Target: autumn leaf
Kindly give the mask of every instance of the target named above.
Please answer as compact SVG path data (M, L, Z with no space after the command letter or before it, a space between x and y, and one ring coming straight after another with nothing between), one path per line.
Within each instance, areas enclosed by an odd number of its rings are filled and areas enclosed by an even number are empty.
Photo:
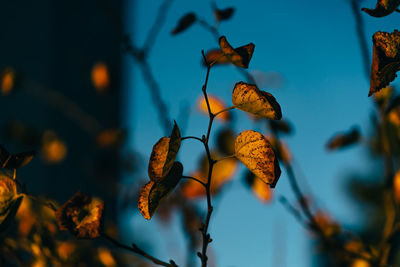
M104 147L102 148L109 147L115 147L121 144L125 138L126 132L120 129L116 129L112 128L110 129L106 129L102 131L97 135L96 142L99 147Z
M216 140L218 152L222 154L224 156L229 156L235 154L234 150L235 134L232 130L233 129L226 127L228 128L222 128L222 129L218 131Z
M268 141L266 137L259 133L251 130L248 130L243 132L236 138L235 143L235 154L238 159L252 172L266 183L270 185L271 188L274 188L280 176L281 172L278 160L273 149L271 145Z
M376 3L375 9L362 8L361 10L365 12L374 17L383 17L388 15L392 13L397 10L400 4L400 0L378 0L377 5Z
M236 172L238 163L236 159L232 158L230 158L219 161L214 165L212 173L210 190L211 194L215 195L221 190L223 186L231 180ZM184 196L189 199L194 199L200 197L206 196L206 192L204 186L197 182L192 180L188 180L181 186L181 191ZM207 183L208 171L209 166L208 159L206 155L204 155L201 160L199 169L190 175L191 176L198 179L204 183ZM218 157L214 154L213 152L213 157Z
M83 239L92 239L100 236L103 218L104 202L97 198L94 198L80 191L78 191L74 196L62 205L56 212L56 217L60 230L69 230L75 237Z
M393 181L394 198L396 202L398 205L400 202L400 171L398 171L395 175Z
M268 120L268 123L271 130L277 134L280 133L289 134L293 133L293 126L286 120Z
M392 86L387 86L374 94L375 103L376 103L381 110L385 110L386 107L388 107L391 98L393 94L394 90Z
M171 34L174 35L175 35L184 31L190 27L196 20L196 16L195 13L191 12L188 13L181 17L176 26L172 31Z
M0 146L0 167L4 169L16 169L24 166L28 164L33 158L35 154L35 152L33 151L25 152L14 154L10 154L4 147Z
M245 177L245 181L248 186L249 186L253 193L261 202L266 203L270 203L273 199L273 190L265 183L259 178L256 177L252 172L248 171Z
M216 20L219 21L228 20L233 16L235 9L236 8L230 7L222 9L214 8L214 15Z
M271 94L264 91L258 89L256 85L248 84L242 81L235 84L232 95L232 101L236 108L250 113L256 115L269 119L276 120L280 120L282 116L281 109L279 104L276 100Z
M219 98L210 94L208 94L208 99L211 111L214 114L218 112L227 108L226 104ZM209 115L208 110L207 103L204 97L202 96L198 99L197 104L198 110L202 113L208 116ZM229 111L227 111L219 114L216 118L217 119L221 121L226 122L230 120L230 115Z
M97 62L93 67L91 73L92 84L98 92L103 92L107 91L110 85L110 75L108 67L104 62Z
M163 198L164 198L173 190L180 180L182 176L183 168L182 164L179 162L174 162L173 166L167 175L156 181L152 180L150 181L141 188L139 196L138 208L145 219L150 220L154 214Z
M389 85L389 83L393 81L397 75L396 76L396 72L400 70L400 32L396 30L392 33L382 32L376 32L373 36L373 56L371 69L370 86L369 96L375 93Z
M229 44L225 36L221 36L219 39L219 43L222 53L228 58L231 63L237 66L244 68L248 68L248 66L252 57L255 46L252 42L244 46L239 47L235 49ZM209 62L207 58L207 62L210 63L210 60Z
M162 137L154 146L150 158L148 169L148 175L152 181L157 181L161 179L171 170L180 147L181 141L181 136L180 131L176 123L175 123L170 137Z
M289 164L292 159L292 156L288 147L284 141L283 140L279 140L276 138L272 136L266 136L267 140L269 141L272 146L276 156L279 160L286 164Z
M16 81L16 74L14 69L9 67L9 68L4 69L0 75L1 83L1 91L2 95L7 95L11 93L15 87Z
M359 131L357 127L353 127L349 132L336 134L336 135L331 138L327 143L326 147L330 150L335 150L337 149L346 147L356 143L360 141L361 140L361 136Z
M23 198L23 194L18 194L16 182L10 177L3 173L0 173L0 232L6 229L9 225L16 214Z
M331 217L327 214L321 211L317 211L314 215L314 219L316 223L326 237L330 237L335 235L339 233L341 229L340 225L331 219Z
M49 164L57 164L61 162L66 158L68 150L67 145L64 141L59 138L55 132L51 131L45 131L43 135L42 141L41 154L45 162Z

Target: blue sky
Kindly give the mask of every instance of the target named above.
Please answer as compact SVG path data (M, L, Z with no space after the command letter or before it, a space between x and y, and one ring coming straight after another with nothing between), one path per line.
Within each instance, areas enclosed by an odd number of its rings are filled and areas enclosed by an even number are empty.
M291 121L295 128L295 134L285 138L295 159L295 170L304 188L312 191L319 205L325 209L346 228L360 224L359 210L346 195L344 188L346 174L352 171L368 173L370 168L364 148L356 147L333 153L326 151L325 143L335 133L348 130L352 125L359 125L363 134L367 135L369 131L369 116L373 110L371 99L367 97L369 85L364 76L360 49L355 29L355 22L349 2L345 0L307 1L249 1L216 1L220 8L234 6L236 11L232 19L220 24L220 30L234 47L253 42L256 46L249 71L278 72L285 79L281 88L261 88L273 94L281 106L283 117ZM219 266L273 266L281 250L287 266L310 267L313 250L309 235L277 201L269 205L260 204L242 183L241 176L244 170L243 165L237 176L221 198L216 201L216 212L212 215L210 231L214 241L211 245L211 252ZM206 131L208 118L198 113L195 108L205 76L205 70L200 63L202 49L207 50L218 47L215 39L198 24L178 36L171 36L170 32L183 14L193 11L200 17L212 23L213 17L209 3L205 1L191 1L175 0L150 56L150 62L155 76L162 88L162 97L169 106L169 115L180 123L178 116L181 108L187 105L191 106L186 134L200 136ZM125 123L130 129L130 145L144 156L146 164L153 145L163 134L148 92L140 73L128 55L125 61L124 81L128 98L124 97L125 109ZM164 228L155 218L148 222L141 217L138 210L134 209L126 215L130 223L124 227L134 236L139 234L144 243L163 259L174 258L178 262L184 262L184 244L180 229L179 218L175 218L171 228ZM161 1L139 1L126 7L127 27L136 43L141 45L152 23ZM223 99L230 106L233 84L244 79L232 66L212 68L209 83L209 92ZM372 54L372 34L378 30L393 32L399 24L399 14L378 19L362 14L365 24L369 50ZM180 152L180 158L188 174L195 167L203 148L194 142L184 142ZM260 126L255 126L243 112L235 110L237 133L249 129L264 131ZM290 199L294 199L284 170L275 191L277 195L283 195ZM373 7L377 1L364 1L362 7ZM217 122L214 129L223 126ZM150 233L144 237L143 232Z

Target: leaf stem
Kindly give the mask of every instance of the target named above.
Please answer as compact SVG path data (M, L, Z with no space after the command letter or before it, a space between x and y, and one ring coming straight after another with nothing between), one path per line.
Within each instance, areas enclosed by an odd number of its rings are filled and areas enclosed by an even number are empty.
M217 162L228 159L232 158L236 158L236 157L235 153L234 155L231 155L220 158L214 161Z
M205 183L198 179L194 177L188 176L182 176L181 178L192 180L193 180L201 184L205 187L206 187L206 183Z
M224 112L226 112L232 109L235 109L236 107L234 104L233 106L226 108L215 113L214 116L216 117L220 114Z
M181 140L189 139L193 139L197 140L201 142L203 142L203 140L201 138L193 136L184 136L186 137L181 137Z
M168 263L158 259L150 255L143 250L139 248L136 244L132 244L132 246L131 247L121 243L117 240L103 232L101 235L105 239L113 244L118 247L132 252L142 256L146 258L156 264L162 266L173 267L177 267L176 263L172 260Z

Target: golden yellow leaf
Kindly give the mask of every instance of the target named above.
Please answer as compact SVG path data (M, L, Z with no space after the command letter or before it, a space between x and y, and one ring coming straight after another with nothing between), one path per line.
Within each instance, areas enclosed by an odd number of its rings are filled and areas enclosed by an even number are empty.
M106 267L116 267L117 265L117 264L113 256L110 251L106 248L102 247L99 247L98 250L98 256L101 263Z
M274 120L278 120L282 118L281 110L280 106L274 97L270 94L264 91L258 89L256 85L248 84L244 82L238 82L235 86L232 95L232 101L235 106L239 109L250 113L256 115L266 118Z
M238 159L252 172L266 183L270 185L270 187L274 188L280 176L281 172L279 165L278 159L276 157L271 145L266 138L261 134L254 131L248 130L243 132L236 138L235 143L235 154Z
M208 99L210 106L211 112L215 114L216 113L222 110L227 108L226 104L219 98L210 94L208 94ZM202 96L198 99L197 103L198 102L197 106L199 111L204 114L208 115L208 110L207 103L204 97ZM230 119L230 115L229 110L218 115L216 118L222 121L229 121Z
M101 232L103 218L104 202L97 198L94 198L80 191L78 191L73 197L63 204L56 212L56 217L60 230L68 230L78 238L87 239L91 239L99 237Z
M181 141L181 136L180 131L176 123L175 123L170 137L162 137L154 146L150 158L148 169L148 174L151 180L157 181L163 178L171 170L180 147Z
M174 162L174 163L170 171L167 175L156 181L152 180L146 184L141 188L139 196L138 207L141 213L145 219L150 220L154 214L158 207L161 201L173 190L180 180L182 176L183 168L182 164L179 162Z
M255 177L252 187L253 191L256 196L261 202L266 203L271 202L273 198L273 190L259 178Z
M351 267L370 267L370 266L369 262L363 259L356 259L352 262Z
M16 77L14 69L10 68L6 68L3 72L1 76L1 91L3 95L6 95L11 93L11 92L15 86L15 81Z
M57 252L59 256L62 260L67 260L77 248L75 244L73 242L69 241L59 242L57 249Z
M103 62L98 62L93 66L91 74L92 81L93 85L96 89L99 92L103 92L107 90L108 90L110 83L110 76L108 66Z
M255 46L252 42L244 46L234 49L228 42L225 36L221 36L219 39L219 44L224 55L228 58L231 63L237 66L245 68L248 68L248 66L252 57ZM208 63L212 63L209 60Z
M3 173L0 173L0 232L6 229L16 214L23 198L23 194L18 194L16 182L10 177Z

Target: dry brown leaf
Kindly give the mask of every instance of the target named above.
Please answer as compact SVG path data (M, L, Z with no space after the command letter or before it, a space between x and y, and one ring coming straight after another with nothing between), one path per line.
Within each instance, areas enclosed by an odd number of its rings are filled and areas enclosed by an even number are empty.
M400 0L378 0L377 5L376 3L375 9L362 8L361 10L365 12L374 17L383 17L388 15L392 13L397 10L400 4Z
M219 39L219 44L223 53L228 58L231 63L235 65L240 67L247 68L249 64L253 54L255 46L252 42L244 46L239 47L235 49L228 43L225 36L221 36ZM208 63L212 63L209 60Z
M235 9L236 8L230 7L222 9L214 8L214 14L216 21L221 21L230 19L233 16Z
M227 108L226 104L219 98L210 94L208 94L208 99L210 106L211 112L214 114L222 110ZM205 98L202 96L198 99L197 104L198 110L202 113L208 115L208 109L207 104ZM229 111L227 111L220 114L215 118L225 122L230 120L230 115Z
M141 188L139 196L138 207L141 213L145 219L150 220L154 214L158 207L161 201L173 190L180 180L182 176L183 168L182 164L179 162L174 162L174 163L170 171L166 176L161 179L157 181L152 180L146 184Z
M396 72L400 70L400 32L396 30L391 33L377 31L373 36L373 56L371 68L370 87L369 96L388 86L390 82L394 80L396 76Z
M268 141L263 135L259 133L254 131L249 130L243 132L236 138L235 143L235 154L238 159L252 172L266 183L270 185L271 188L274 188L280 176L281 172L278 160L273 150L271 145Z
M327 149L331 150L335 150L337 149L346 147L356 143L360 141L361 140L361 136L359 131L357 127L353 127L349 132L336 134L336 135L331 138L326 145Z
M175 123L170 137L162 137L154 146L150 158L148 169L148 174L151 180L157 181L163 178L171 170L180 147L181 141L181 136L180 131L176 123Z
M282 115L280 105L272 95L264 91L258 89L256 85L248 84L244 82L239 82L235 84L232 95L232 101L235 106L239 109L250 113L256 115L266 118L274 120L278 120L282 118Z
M101 232L103 218L104 202L97 198L93 198L79 190L73 197L63 204L56 212L56 217L60 230L67 230L69 231L78 238L87 239L91 239L99 237Z

